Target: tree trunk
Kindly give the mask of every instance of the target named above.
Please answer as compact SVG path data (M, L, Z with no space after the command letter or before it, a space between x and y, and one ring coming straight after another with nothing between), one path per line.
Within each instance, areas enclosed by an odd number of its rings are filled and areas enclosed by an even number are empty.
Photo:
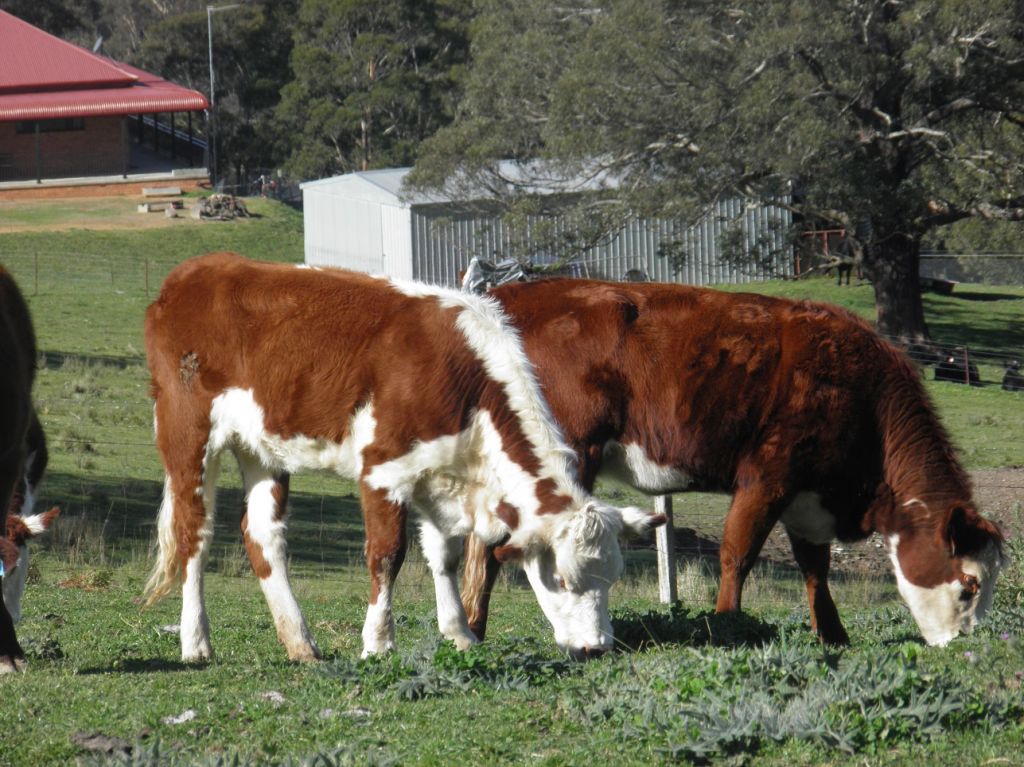
M906 235L877 238L866 258L873 282L877 314L877 330L885 337L905 343L928 341L929 333L924 317L919 275L920 253L920 240Z

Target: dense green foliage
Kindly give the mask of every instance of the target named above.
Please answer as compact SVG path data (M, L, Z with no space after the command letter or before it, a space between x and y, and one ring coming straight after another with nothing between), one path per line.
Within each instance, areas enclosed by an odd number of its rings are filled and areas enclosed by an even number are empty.
M454 109L454 93L468 54L466 32L469 4L464 0L407 0L367 3L356 0L306 0L300 4L292 62L294 77L283 89L276 113L284 139L291 147L288 168L305 179L377 167L407 166L415 159L419 143L449 120Z
M1018 0L993 0L969 6L959 2L756 1L735 3L596 0L566 6L535 0L512 4L483 0L474 22L471 66L456 121L432 138L417 164L416 181L429 187L469 178L481 183L498 176L496 161L544 159L569 175L607 179L603 205L619 202L623 217L630 211L673 217L725 196L792 194L792 206L803 222L842 227L853 237L874 283L880 329L893 336L920 337L927 333L916 282L921 239L933 228L972 216L1020 220L1024 215L1024 178L1020 164L1024 111L1022 5Z

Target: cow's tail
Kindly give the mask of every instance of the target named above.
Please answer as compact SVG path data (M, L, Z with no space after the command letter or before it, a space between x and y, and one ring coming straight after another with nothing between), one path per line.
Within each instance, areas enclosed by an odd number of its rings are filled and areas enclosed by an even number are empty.
M144 590L147 605L151 605L171 592L182 581L182 570L174 524L174 498L169 476L165 480L163 496L157 521L158 554L156 563Z

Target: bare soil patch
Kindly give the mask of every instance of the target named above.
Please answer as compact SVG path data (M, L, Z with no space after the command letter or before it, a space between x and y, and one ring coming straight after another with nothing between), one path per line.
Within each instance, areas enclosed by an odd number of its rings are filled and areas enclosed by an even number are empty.
M143 213L138 212L138 205L143 201L154 202L152 198L144 199L140 193L132 196L114 195L105 195L59 198L42 201L38 199L0 199L0 233L11 233L35 231L64 231L75 229L108 230L131 229L150 229L197 224L195 220L190 218L187 200L185 209L177 211L178 215L169 219L162 211Z
M971 473L974 489L974 498L979 509L985 516L998 524L1009 539L1024 535L1024 467L1007 467L996 469L979 470ZM850 544L836 542L832 548L832 571L854 575L868 575L888 572L891 566L887 550L880 535L874 534L864 541ZM721 530L701 531L679 526L676 532L676 548L682 555L708 557L717 561ZM782 527L777 525L762 548L761 557L779 565L795 567L788 538Z

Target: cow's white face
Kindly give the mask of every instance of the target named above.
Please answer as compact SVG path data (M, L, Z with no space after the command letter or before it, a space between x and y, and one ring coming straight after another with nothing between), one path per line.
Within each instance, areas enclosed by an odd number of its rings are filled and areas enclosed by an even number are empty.
M622 576L623 562L618 537L626 528L638 534L664 522L664 517L633 508L619 509L591 501L580 511L567 515L556 528L548 545L529 552L524 558L523 567L545 615L554 628L556 644L577 659L597 656L611 649L614 639L608 608L609 588Z
M991 607L996 579L1001 566L1001 556L997 544L990 543L974 556L960 558L957 577L933 586L920 586L912 582L904 571L899 554L899 535L892 535L889 540L890 552L899 591L909 608L926 642L933 646L944 646L961 633L970 633Z
M23 544L18 547L19 555L16 564L13 569L4 572L2 578L2 588L4 604L13 621L18 622L21 616L21 601L27 579L29 560L29 554L28 547Z

